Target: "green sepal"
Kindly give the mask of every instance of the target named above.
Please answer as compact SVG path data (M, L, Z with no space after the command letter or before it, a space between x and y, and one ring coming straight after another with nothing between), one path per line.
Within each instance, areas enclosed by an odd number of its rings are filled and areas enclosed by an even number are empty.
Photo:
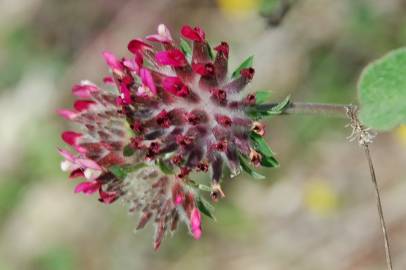
M213 49L210 45L210 44L207 43L207 47L209 56L211 60L214 60L214 54Z
M156 163L160 169L164 174L170 175L174 174L174 169L172 165L166 160L162 159L158 159L156 162Z
M126 157L132 156L135 152L133 148L132 149L131 145L126 145L123 150L123 155Z
M270 109L264 109L259 106L258 107L259 103L253 106L248 106L245 112L247 116L254 120L258 120L263 118L263 117L282 114L287 107L290 103L290 96L287 96L285 99Z
M267 178L265 176L260 174L253 170L249 164L248 160L243 156L241 155L239 155L240 164L243 170L253 177L257 179L263 179Z
M147 166L145 163L137 163L139 164L131 165L121 165L123 166L115 165L111 166L108 170L118 178L118 179L123 180L126 178L129 173L136 171Z
M253 56L251 56L247 58L247 59L243 61L237 69L232 72L232 74L231 78L233 79L239 76L240 75L240 71L243 69L252 67L253 63Z
M211 192L212 190L209 186L201 184L199 184L198 183L197 188L200 190L208 192Z
M275 106L271 108L271 109L266 112L267 114L265 115L277 115L283 113L287 106L289 105L290 101L290 95L289 95L282 101Z
M265 167L273 168L278 167L279 167L279 163L277 159L275 157L271 156L262 156L260 164Z
M254 132L251 132L250 135L251 142L252 142L255 149L256 150L260 152L263 156L273 157L274 155L274 154L271 149L268 145L263 137L259 135Z
M180 39L180 47L182 51L188 59L191 59L192 55L192 49L190 45L185 39L181 38Z
M213 219L213 220L217 220L216 219L213 213L215 210L214 206L209 203L204 197L199 194L197 194L196 201L198 209L205 215Z

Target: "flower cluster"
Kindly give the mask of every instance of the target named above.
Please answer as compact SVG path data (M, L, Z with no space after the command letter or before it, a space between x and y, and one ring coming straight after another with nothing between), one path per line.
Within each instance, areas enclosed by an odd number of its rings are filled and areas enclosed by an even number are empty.
M82 126L82 132L68 131L62 132L62 139L75 150L76 154L60 149L60 154L66 159L61 163L62 170L70 172L70 178L85 177L84 181L76 185L75 192L90 194L98 192L100 201L109 204L120 198L130 204L130 211L141 215L137 229L143 228L150 219L156 224L155 248L159 247L166 231L174 231L179 221L184 221L194 238L199 239L201 235L201 212L208 214L207 203L199 194L198 184L191 180L190 173L201 172L211 174L211 198L215 201L224 196L220 183L226 166L231 175L239 175L241 168L254 176L261 176L251 168L261 166L272 167L277 166L277 161L263 139L264 127L258 120L262 116L280 112L276 110L260 111L259 98L255 93L246 93L245 87L253 79L254 71L250 61L245 61L229 78L228 73L229 45L224 41L212 49L206 40L204 31L198 27L184 26L181 30L181 41L178 47L165 25L158 25L158 34L150 35L143 39L134 39L129 42L128 49L133 55L128 58L118 58L110 52L104 52L103 56L112 73L103 80L106 87L116 91L107 91L85 80L71 90L77 98L72 109L62 109L58 111L61 116Z

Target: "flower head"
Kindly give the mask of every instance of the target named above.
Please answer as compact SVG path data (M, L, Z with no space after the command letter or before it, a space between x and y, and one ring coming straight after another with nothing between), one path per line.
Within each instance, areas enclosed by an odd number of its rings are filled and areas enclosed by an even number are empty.
M181 33L183 37L182 46L178 47L167 27L159 24L157 34L147 36L146 40L134 39L129 42L128 49L132 55L128 58L119 58L109 52L104 52L103 56L112 74L103 79L108 88L112 86L117 90L112 93L85 80L72 88L72 92L78 98L73 109L62 109L57 112L64 118L82 126L82 132L68 131L62 132L62 139L75 150L76 154L60 149L63 158L62 169L69 172L72 178L84 177L85 181L76 185L75 192L90 194L98 192L100 201L109 204L121 198L130 204L130 211L138 214L140 218L137 229L144 227L149 220L153 220L156 226L154 245L158 249L166 231L174 231L179 221L185 222L194 238L199 239L202 235L200 210L202 205L199 193L189 176L191 172L209 173L212 182L211 196L214 201L224 196L220 183L226 166L233 176L239 174L241 169L252 172L251 166L277 166L276 162L263 140L264 125L256 121L263 112L257 111L255 94L246 92L245 88L255 75L252 66L241 66L230 79L228 75L229 45L224 41L214 48L215 56L206 39L205 31L198 27L183 26ZM186 40L193 44L190 48Z

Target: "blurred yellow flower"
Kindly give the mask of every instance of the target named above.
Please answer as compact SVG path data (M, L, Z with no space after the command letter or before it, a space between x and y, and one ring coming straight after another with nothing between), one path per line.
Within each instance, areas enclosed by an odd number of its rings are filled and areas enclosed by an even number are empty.
M398 127L395 131L395 135L397 139L402 145L406 146L406 125L400 125L400 127Z
M217 0L218 5L221 10L227 15L238 16L242 17L254 11L254 12L258 11L260 4L260 0Z
M307 208L311 211L322 216L326 216L330 214L336 210L338 206L338 198L337 194L334 190L331 185L330 185L325 181L319 179L315 179L310 181L305 187L304 192L304 203Z

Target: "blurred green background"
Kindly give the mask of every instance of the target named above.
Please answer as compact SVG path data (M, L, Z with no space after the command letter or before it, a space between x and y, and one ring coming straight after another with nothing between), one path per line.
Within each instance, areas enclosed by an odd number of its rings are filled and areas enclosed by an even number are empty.
M383 269L385 264L382 238L367 166L361 148L345 139L350 133L345 120L305 116L287 116L271 119L267 126L267 138L281 161L281 168L267 171L268 181L251 180L245 175L226 181L224 189L228 197L216 205L216 222L204 218L204 237L198 241L193 240L184 228L165 240L159 253L152 250L152 231L150 227L134 234L135 220L120 203L107 207L97 202L96 198L73 194L74 185L59 168L60 159L55 148L62 145L58 134L69 125L55 115L55 109L71 105L70 86L80 80L89 79L99 84L107 70L100 53L106 49L118 54L126 54L127 40L155 32L158 23L166 23L174 35L183 24L200 25L206 30L208 40L213 44L223 40L229 41L231 48L231 66L235 67L249 55L255 55L256 77L250 88L271 90L276 101L291 93L293 100L338 103L356 103L356 83L363 66L390 50L406 45L406 0L298 0L279 27L268 27L260 13L270 13L279 7L277 0L149 0L92 0L1 0L0 8L0 270L137 269L296 269L300 270L335 269ZM406 125L391 132L379 135L371 149L382 190L382 197L393 249L395 269L406 269Z

